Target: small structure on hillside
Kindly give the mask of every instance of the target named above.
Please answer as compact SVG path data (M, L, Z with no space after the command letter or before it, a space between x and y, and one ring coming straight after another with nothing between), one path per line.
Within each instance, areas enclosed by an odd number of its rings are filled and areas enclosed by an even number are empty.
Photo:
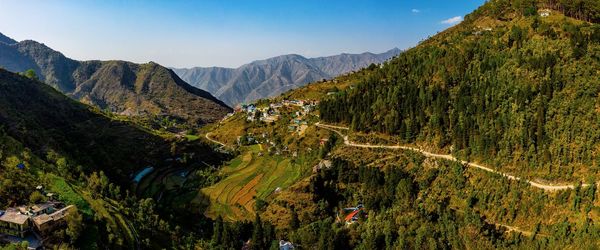
M359 204L355 207L345 208L343 209L344 219L343 219L346 224L350 225L354 223L359 221L360 216L364 215L365 219L367 217L366 212L363 205ZM339 221L339 216L338 219Z
M66 225L66 221L64 219L69 213L73 209L75 209L75 207L71 205L66 207L65 207L56 211L52 213L44 214L38 215L40 216L33 217L33 224L36 231L38 233L44 238L52 236L53 232L59 228Z
M0 212L0 234L2 234L24 238L26 234L31 228L29 221L29 216L23 214L16 208L10 208L5 211Z
M63 203L57 202L47 202L28 206L12 207L0 212L0 241L11 243L16 243L26 241L29 243L29 249L36 249L40 248L45 240L54 237L55 232L66 225L65 217L74 209L77 209L72 205L65 207Z
M549 17L551 15L552 11L549 9L543 9L539 11L539 15L542 17Z
M321 160L318 164L313 167L313 172L317 172L324 168L331 168L332 164L333 163L329 160Z
M282 250L286 250L295 249L293 244L292 243L288 241L280 240L279 245L279 249Z
M137 183L138 183L147 175L154 171L154 167L150 166L147 167L141 171L134 177L133 181Z

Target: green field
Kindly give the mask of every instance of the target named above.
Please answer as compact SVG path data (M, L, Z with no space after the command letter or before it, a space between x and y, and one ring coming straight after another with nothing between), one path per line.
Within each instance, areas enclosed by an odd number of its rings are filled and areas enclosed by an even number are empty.
M240 155L232 160L222 168L221 172L225 177L223 180L212 186L202 189L195 201L206 204L210 203L208 208L205 214L210 217L222 216L228 220L237 220L253 218L255 200L256 198L268 200L278 187L284 189L291 185L305 174L309 172L310 165L305 156L299 156L293 164L289 157L270 155L265 151L262 151L260 145L252 145L254 146L243 147ZM263 155L259 156L260 151Z

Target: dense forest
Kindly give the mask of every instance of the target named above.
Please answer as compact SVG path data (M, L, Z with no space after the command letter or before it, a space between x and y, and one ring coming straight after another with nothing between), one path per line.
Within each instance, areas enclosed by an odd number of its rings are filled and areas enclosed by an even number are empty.
M600 139L598 123L598 94L600 90L598 70L600 66L600 24L580 21L583 20L598 21L598 1L549 1L543 4L532 1L490 1L466 18L464 22L426 41L371 72L367 77L362 78L355 88L342 92L320 103L321 118L327 122L348 124L356 131L379 132L397 136L407 143L424 142L441 149L451 150L454 154L483 161L493 166L512 165L521 174L553 179L581 179L585 174L598 169L600 152L596 145ZM537 11L544 5L553 7L581 20L569 18L555 11L548 17L541 17Z

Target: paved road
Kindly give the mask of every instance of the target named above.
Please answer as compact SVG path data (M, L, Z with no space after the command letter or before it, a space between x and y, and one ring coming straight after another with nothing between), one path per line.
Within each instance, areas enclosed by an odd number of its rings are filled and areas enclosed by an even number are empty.
M511 180L520 180L526 182L532 186L547 191L555 191L569 189L573 189L576 185L554 185L544 184L524 179L519 177L504 173L498 171L478 164L458 159L452 155L432 153L418 148L408 146L394 145L375 145L355 143L350 141L347 136L342 134L339 130L347 130L350 128L316 123L315 126L332 131L343 137L345 145L353 147L366 148L374 148L398 150L408 150L420 153L427 157L447 160L459 162L464 165L500 175ZM584 187L590 184L583 184Z

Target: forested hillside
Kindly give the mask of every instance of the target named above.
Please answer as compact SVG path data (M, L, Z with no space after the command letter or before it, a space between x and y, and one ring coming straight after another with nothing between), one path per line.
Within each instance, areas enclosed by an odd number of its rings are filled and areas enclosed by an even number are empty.
M129 189L134 183L133 176L141 170L150 166L157 171L183 169L190 173L189 182L193 183L206 181L194 171L205 172L208 166L218 164L225 157L197 139L193 141L139 126L131 122L114 119L94 108L73 100L40 81L0 69L0 206L2 210L11 207L36 204L49 199L39 192L52 192L57 200L76 207L80 216L77 220L69 222L67 227L56 228L53 239L44 243L46 247L74 247L82 249L160 249L182 244L186 236L193 242L196 236L191 227L204 222L203 218L185 224L178 222L176 218L195 215L194 209L175 207L164 198L160 206L153 200L136 194ZM176 200L182 192L182 186L169 189L175 194L163 195ZM173 235L177 225L178 230L186 229L185 233L179 232ZM166 216L176 214L175 218Z
M598 23L599 1L518 1L496 0L487 3L465 18L464 22L426 41L360 79L356 88L341 92L320 104L321 118L328 122L349 124L356 131L379 132L397 136L405 143L417 143L451 152L456 155L481 161L526 176L558 180L581 180L598 169L600 153L600 129L598 121L598 94L600 90L600 27Z

